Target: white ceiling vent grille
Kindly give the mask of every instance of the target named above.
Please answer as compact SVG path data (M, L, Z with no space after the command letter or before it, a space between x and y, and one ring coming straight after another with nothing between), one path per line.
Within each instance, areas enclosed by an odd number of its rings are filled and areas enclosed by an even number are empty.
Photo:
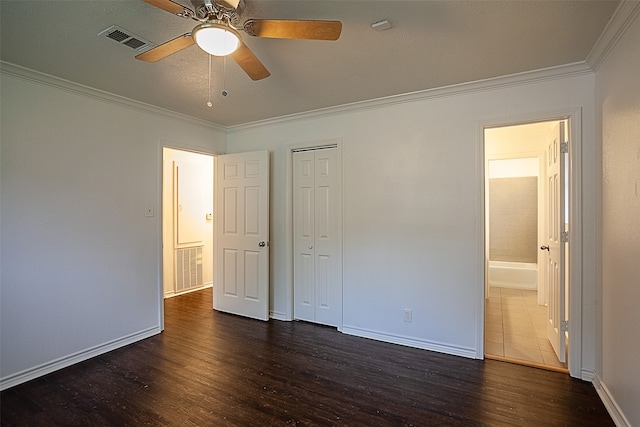
M153 44L132 33L117 26L113 25L97 34L106 37L119 43L127 46L139 52L145 51L155 47Z

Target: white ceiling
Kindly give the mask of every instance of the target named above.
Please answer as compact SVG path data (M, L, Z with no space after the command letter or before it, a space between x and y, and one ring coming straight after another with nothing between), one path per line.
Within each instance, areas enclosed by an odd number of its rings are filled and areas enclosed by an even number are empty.
M325 0L279 1L249 0L240 21L250 18L285 19L329 19L343 21L342 35L336 42L253 38L243 33L243 39L272 74L266 79L252 82L230 58L227 63L225 87L229 95L223 98L223 58L212 59L212 108L208 108L208 56L195 45L156 63L147 63L134 59L136 51L97 34L111 25L116 25L157 45L192 30L197 22L178 17L138 0L82 0L68 1L0 0L0 58L4 61L221 125L229 126L393 95L584 61L616 9L619 1L369 1ZM393 26L390 30L379 32L372 29L370 24L386 18Z

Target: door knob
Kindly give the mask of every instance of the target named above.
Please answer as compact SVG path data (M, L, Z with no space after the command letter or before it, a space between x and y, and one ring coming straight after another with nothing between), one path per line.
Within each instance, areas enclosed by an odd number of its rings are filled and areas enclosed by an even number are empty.
M266 246L268 244L264 241L260 241L258 244L259 248L260 246L261 248Z
M309 247L310 250L314 248L313 247L311 244Z
M544 250L549 251L549 247L548 245L544 245L540 247L540 250Z

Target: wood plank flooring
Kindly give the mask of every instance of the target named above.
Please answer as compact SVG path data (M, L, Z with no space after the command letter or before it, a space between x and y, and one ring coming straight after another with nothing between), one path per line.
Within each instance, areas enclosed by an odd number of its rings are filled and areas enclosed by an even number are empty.
M1 410L0 421L3 426L119 426L156 425L179 426L325 426L338 425L361 426L427 426L440 425L481 426L608 426L614 424L590 383L574 379L565 374L491 360L479 361L369 340L339 333L334 329L301 322L257 321L212 311L210 289L165 300L166 328L163 333L4 391L0 394Z

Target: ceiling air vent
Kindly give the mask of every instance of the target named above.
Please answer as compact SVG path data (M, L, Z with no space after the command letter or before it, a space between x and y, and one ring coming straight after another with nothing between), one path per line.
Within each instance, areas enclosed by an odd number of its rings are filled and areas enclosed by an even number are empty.
M145 51L151 49L154 45L138 36L133 34L130 32L114 25L98 33L100 34L97 35L106 37L119 43L127 46L139 52Z

